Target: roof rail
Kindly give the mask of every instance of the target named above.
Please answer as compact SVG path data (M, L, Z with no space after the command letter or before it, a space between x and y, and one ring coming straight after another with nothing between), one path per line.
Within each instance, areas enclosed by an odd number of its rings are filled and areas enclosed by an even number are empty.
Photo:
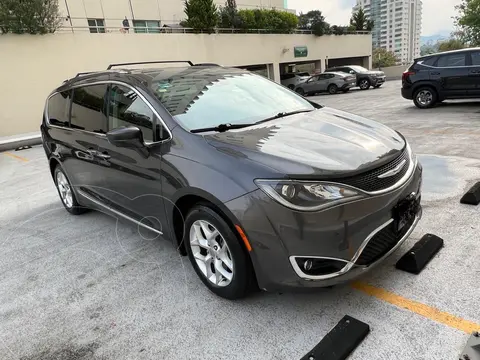
M214 63L199 63L197 64L192 65L195 66L210 66L218 67L222 66Z
M112 69L113 67L131 65L137 65L152 64L171 63L187 63L191 66L195 66L194 65L191 61L187 60L185 61L156 61L138 62L124 63L110 64L107 69L108 70Z
M76 73L78 74L74 77L77 77L90 74L91 74L96 72L79 72L81 73Z

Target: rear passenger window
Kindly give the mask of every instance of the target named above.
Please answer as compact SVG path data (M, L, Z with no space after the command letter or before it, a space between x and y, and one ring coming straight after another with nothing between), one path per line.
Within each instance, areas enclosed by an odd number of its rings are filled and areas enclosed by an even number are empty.
M471 52L472 64L474 66L480 66L480 51L476 52Z
M435 62L439 58L434 56L434 57L429 58L423 61L422 62L423 65L430 66L434 66Z
M65 92L57 93L50 98L48 102L47 112L49 123L56 126L69 127L69 115L70 107L71 91L67 91Z
M73 91L73 95L71 117L71 128L98 133L107 133L107 128L105 110L105 100L107 85L92 85L79 88L75 88Z
M465 66L466 62L466 58L465 53L459 53L457 54L452 54L441 56L439 58L437 65L437 67L452 67Z
M121 86L113 85L110 93L108 126L109 130L121 127L136 126L142 131L144 140L149 141L153 141L153 122L154 116L153 112L149 107L138 95L138 94L129 88Z

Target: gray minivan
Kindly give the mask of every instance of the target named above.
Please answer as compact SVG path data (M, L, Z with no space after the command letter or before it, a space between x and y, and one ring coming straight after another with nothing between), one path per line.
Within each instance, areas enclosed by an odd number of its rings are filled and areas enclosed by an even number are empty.
M121 64L106 71L78 75L62 84L51 93L46 102L41 129L43 144L54 183L64 207L70 214L79 215L90 209L99 209L117 218L126 220L171 242L182 255L187 255L200 279L215 294L230 299L240 298L255 288L272 291L285 289L332 286L352 279L378 265L407 239L421 217L420 194L422 168L405 138L399 133L381 124L352 114L319 105L274 82L244 70L213 66L197 66L189 62L190 66L132 69L135 64Z

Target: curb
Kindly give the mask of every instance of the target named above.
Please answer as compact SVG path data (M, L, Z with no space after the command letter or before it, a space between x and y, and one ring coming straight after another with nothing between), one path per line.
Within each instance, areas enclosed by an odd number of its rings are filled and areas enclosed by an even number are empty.
M19 148L25 146L31 146L38 145L42 143L42 139L40 134L33 135L24 135L0 138L0 151L6 151Z

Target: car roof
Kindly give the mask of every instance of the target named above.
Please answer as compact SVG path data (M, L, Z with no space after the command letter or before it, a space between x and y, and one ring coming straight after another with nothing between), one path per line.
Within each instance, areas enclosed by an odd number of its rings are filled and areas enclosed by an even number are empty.
M326 71L322 73L325 74L332 74L344 77L348 76L348 74L341 72L330 71Z
M473 48L467 48L452 50L448 51L440 52L435 53L422 56L418 57L413 60L417 61L425 59L436 56L449 54L467 51L480 51L480 47L475 47Z
M99 81L123 81L127 83L139 84L140 83L148 86L154 81L159 81L174 78L208 78L213 79L228 76L250 73L249 71L243 69L226 67L210 64L200 64L202 65L188 66L149 67L147 68L123 68L99 71L98 72L80 73L76 76L65 81L56 91L63 91L68 88L75 86L84 85Z

